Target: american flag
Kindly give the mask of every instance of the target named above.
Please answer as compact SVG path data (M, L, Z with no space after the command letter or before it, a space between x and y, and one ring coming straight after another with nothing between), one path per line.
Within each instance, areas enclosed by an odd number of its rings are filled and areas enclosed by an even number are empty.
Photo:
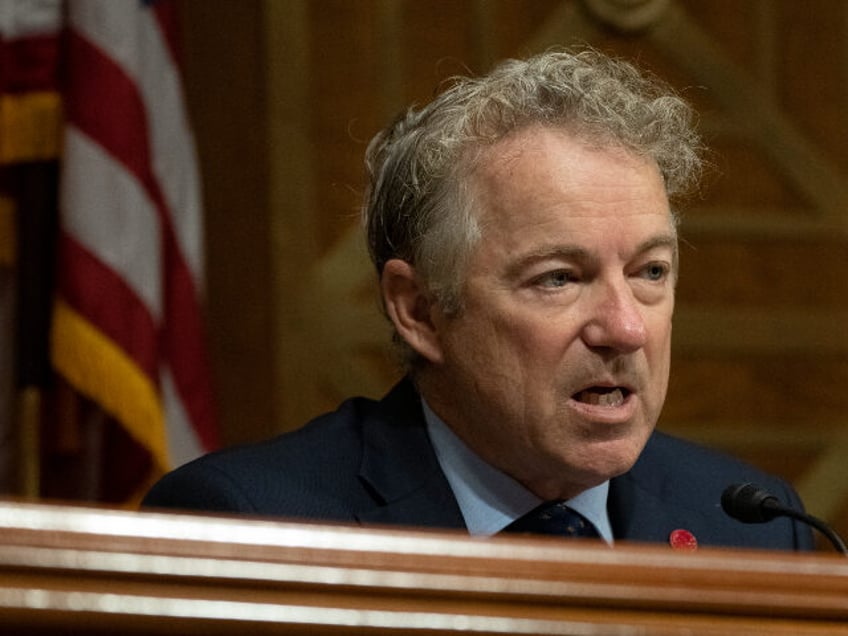
M66 21L63 46L65 131L60 182L57 292L52 326L51 357L54 367L69 383L115 418L152 456L156 472L162 472L217 446L209 368L204 347L200 302L203 278L202 213L197 160L186 110L175 42L175 10L172 1L142 2L135 0L70 0L65 5Z

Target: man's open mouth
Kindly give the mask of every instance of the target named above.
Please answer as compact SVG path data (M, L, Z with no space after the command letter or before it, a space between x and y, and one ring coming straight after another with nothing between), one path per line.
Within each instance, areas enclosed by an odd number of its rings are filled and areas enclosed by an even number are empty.
M572 399L585 404L611 407L621 406L632 391L624 387L590 387L575 394Z

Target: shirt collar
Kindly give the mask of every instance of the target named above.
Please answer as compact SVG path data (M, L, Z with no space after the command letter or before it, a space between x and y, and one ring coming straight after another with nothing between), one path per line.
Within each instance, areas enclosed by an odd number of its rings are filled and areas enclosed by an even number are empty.
M487 536L498 533L511 523L542 503L541 499L511 477L487 463L472 450L433 412L422 397L422 404L428 432L440 465L454 493L470 534ZM609 485L607 481L576 496L565 503L594 524L602 538L611 544L613 540L611 527L607 511L607 498Z

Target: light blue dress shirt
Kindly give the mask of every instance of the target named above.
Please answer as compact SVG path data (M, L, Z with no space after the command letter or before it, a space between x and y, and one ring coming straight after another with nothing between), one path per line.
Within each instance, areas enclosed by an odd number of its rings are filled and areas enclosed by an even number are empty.
M541 504L542 500L508 475L488 464L466 445L429 407L422 398L428 433L440 465L453 491L470 534L485 536L496 534L517 519ZM612 545L613 537L607 510L607 501L609 482L605 482L567 501L567 505L592 522L603 539Z

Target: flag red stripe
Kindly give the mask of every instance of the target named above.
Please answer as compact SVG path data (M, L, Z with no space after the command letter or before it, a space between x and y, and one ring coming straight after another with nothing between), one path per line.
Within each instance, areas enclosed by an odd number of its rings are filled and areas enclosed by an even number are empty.
M105 265L69 234L62 232L59 239L58 268L58 286L66 302L96 325L131 357L151 380L156 385L158 374L157 362L158 352L156 326L147 308L127 285L122 277Z
M67 34L69 65L66 109L68 120L97 142L141 182L160 212L164 214L164 203L158 186L150 170L151 160L145 107L133 81L107 56L71 29Z
M169 52L175 68L179 71L181 67L182 59L178 25L178 17L175 4L169 2L155 2L151 6Z
M206 356L202 318L196 303L186 301L194 298L195 286L186 266L170 268L166 267L167 272L165 309L167 318L163 326L163 354L168 360L172 370L175 383L198 436L206 448L216 448L219 442L211 397L211 380L206 371L211 368ZM169 249L167 254L175 254L175 249Z
M162 341L163 351L173 372L174 380L190 419L202 441L209 447L216 445L216 432L211 416L209 367L200 358L205 350L202 340L202 319L196 301L196 287L189 269L180 251L166 203L151 167L151 156L144 103L133 81L112 60L73 30L68 34L69 55L72 61L69 80L68 119L99 144L140 181L156 209L162 224L162 247L166 275Z

